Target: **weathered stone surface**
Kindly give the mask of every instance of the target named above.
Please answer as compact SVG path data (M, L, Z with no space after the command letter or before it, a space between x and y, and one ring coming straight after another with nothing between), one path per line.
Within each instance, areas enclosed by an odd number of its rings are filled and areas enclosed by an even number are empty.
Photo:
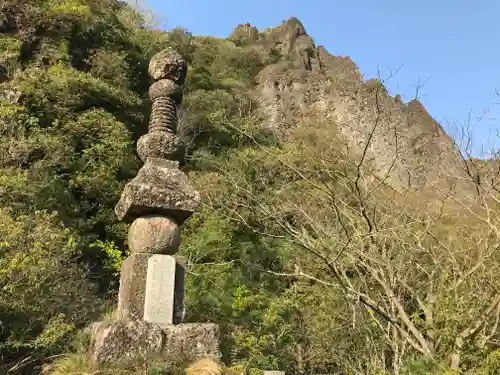
M280 26L264 31L262 37L254 44L268 51L278 50L281 57L278 63L269 65L260 71L257 78L258 84L255 91L259 109L270 129L281 138L286 139L295 125L307 119L317 124L321 123L328 128L333 124L338 128L335 134L337 142L350 151L355 159L361 157L360 153L365 150L367 163L377 179L382 179L401 194L416 193L421 201L432 202L450 193L466 202L474 197L474 187L467 180L461 167L460 156L452 140L417 100L404 104L400 97L392 98L377 79L366 81L356 65L349 57L331 55L322 45L317 47L298 20L292 18ZM365 149L367 137L374 128L374 132L370 139L370 148Z
M184 307L185 287L185 271L184 266L171 256L161 255L150 257L148 264L144 310L144 320L164 327L173 324L182 324L185 313Z
M138 354L140 350L149 353L161 353L164 343L164 333L160 327L140 320L125 322L121 321L113 322L98 322L93 325L93 332L91 346L92 359L96 362L101 363L116 360L125 357L132 357Z
M172 255L176 253L180 245L180 229L176 222L168 217L153 215L137 218L132 224L129 230L128 239L128 244L132 253L140 253L163 254Z
M166 255L153 255L148 261L148 265L144 308L144 321L146 321L164 327L174 323L174 309L176 264L176 260L172 256Z
M170 360L178 358L190 362L207 357L216 360L220 359L219 342L219 329L217 325L208 323L204 324L195 323L175 325L164 328L142 321L118 322L101 322L94 324L92 341L90 347L93 360L99 363L118 360L124 357L133 357L140 350L149 354L157 354Z
M219 329L218 325L211 323L189 323L170 326L164 329L165 339L163 352L168 355L172 355L176 353L188 353L190 358L193 360L205 357L211 357L215 359L220 359L219 344Z
M164 131L152 131L139 138L137 145L137 152L142 161L146 161L147 158L158 158L172 160L181 160L184 155L184 145L178 136L170 132Z
M200 204L200 195L194 188L189 185L186 175L178 169L179 163L157 158L148 158L144 165L133 180L126 185L119 202L115 208L115 212L120 220L132 221L141 216L150 215L158 215L171 217L180 225L191 216Z
M171 48L167 48L157 54L151 59L148 70L150 75L154 80L167 79L171 79L178 84L182 85L186 79L187 73L187 64L185 60L181 55Z
M295 53L294 47L295 41L301 36L306 35L305 27L297 18L293 17L284 22L284 23L276 27L270 28L264 31L264 43L268 48L273 47L278 49L281 55L285 56L289 56Z
M257 28L248 23L244 24L239 24L233 31L230 35L228 39L234 42L238 42L243 44L257 41L259 38L259 32Z
M119 320L128 321L142 319L144 314L144 307L148 261L152 254L140 253L131 254L131 255L123 261L121 269L120 287L119 290L117 315Z
M184 300L185 296L185 269L183 265L182 265L177 258L174 291L174 324L180 324L183 322L185 314Z
M182 100L183 90L182 86L181 86L170 79L162 79L155 82L150 86L149 90L149 94L150 100L154 101L156 99L161 97L168 96L172 98L177 104Z
M170 132L175 134L177 130L178 125L177 108L178 104L172 98L168 97L161 97L154 100L152 106L152 110L149 125L149 132L162 131Z

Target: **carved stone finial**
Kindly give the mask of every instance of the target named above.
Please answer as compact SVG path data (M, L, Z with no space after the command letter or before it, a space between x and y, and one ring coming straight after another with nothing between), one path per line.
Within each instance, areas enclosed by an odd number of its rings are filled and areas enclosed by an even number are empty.
M149 126L149 132L160 131L166 131L175 134L177 130L177 111L182 99L182 87L176 84L173 80L163 79L154 83L149 90L149 95L152 102L152 111Z
M148 71L151 77L155 82L151 86L149 90L149 96L152 103L152 110L149 125L149 133L143 136L138 140L137 149L140 158L145 162L147 158L159 158L173 160L178 160L182 159L184 151L181 142L176 134L178 123L178 109L182 102L183 92L183 86L185 82L187 74L187 64L185 60L182 56L172 49L168 48L153 56L150 62Z
M187 76L187 64L183 56L171 48L166 48L151 58L148 71L152 79L156 81L163 79L168 79L172 80L179 85L183 85Z

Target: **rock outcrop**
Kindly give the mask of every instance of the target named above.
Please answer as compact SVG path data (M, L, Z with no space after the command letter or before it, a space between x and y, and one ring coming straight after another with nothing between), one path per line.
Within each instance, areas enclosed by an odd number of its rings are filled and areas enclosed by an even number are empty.
M456 196L467 199L474 195L474 187L466 182L461 158L452 140L418 100L412 100L407 105L403 103L400 96L391 97L378 79L365 80L356 65L349 57L332 56L323 46L316 46L302 24L294 17L279 26L263 31L250 47L268 51L278 51L282 58L276 63L268 66L260 72L255 95L270 128L280 135L286 136L287 129L303 119L334 123L340 132L339 136L347 142L350 152L355 159L360 157L370 133L376 128L367 151L366 160L370 160L370 168L379 179L384 179L396 190L402 192L408 191L425 192L421 197L435 198L436 194L445 195L452 190Z

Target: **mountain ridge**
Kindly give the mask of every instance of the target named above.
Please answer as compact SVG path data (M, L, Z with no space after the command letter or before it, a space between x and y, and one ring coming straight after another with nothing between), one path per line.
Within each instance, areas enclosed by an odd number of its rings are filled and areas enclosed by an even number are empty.
M431 115L417 97L405 104L399 95L391 96L378 78L365 79L351 58L344 56L335 56L329 53L324 46L316 45L312 37L308 35L304 26L295 16L278 25L260 32L250 24L239 24L228 38L238 45L259 50L270 55L279 55L275 62L261 70L257 78L257 86L254 92L269 127L280 133L302 118L313 118L336 123L352 155L359 159L365 148L366 140L370 137L370 144L365 153L377 178L386 180L399 192L411 191L422 192L430 197L445 196L452 190L456 197L471 199L474 194L474 187L469 183L460 153L454 141Z

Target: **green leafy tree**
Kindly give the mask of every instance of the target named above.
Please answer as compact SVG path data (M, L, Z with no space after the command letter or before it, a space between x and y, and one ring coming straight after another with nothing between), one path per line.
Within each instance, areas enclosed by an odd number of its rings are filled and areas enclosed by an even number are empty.
M100 303L91 284L85 280L85 270L75 262L78 256L77 236L57 221L56 215L37 210L31 214L15 217L10 209L0 209L0 287L0 320L2 327L0 338L0 349L3 355L2 372L6 373L12 364L11 359L21 355L29 356L31 361L39 360L40 356L56 352L64 347L70 333L88 323L99 314Z

